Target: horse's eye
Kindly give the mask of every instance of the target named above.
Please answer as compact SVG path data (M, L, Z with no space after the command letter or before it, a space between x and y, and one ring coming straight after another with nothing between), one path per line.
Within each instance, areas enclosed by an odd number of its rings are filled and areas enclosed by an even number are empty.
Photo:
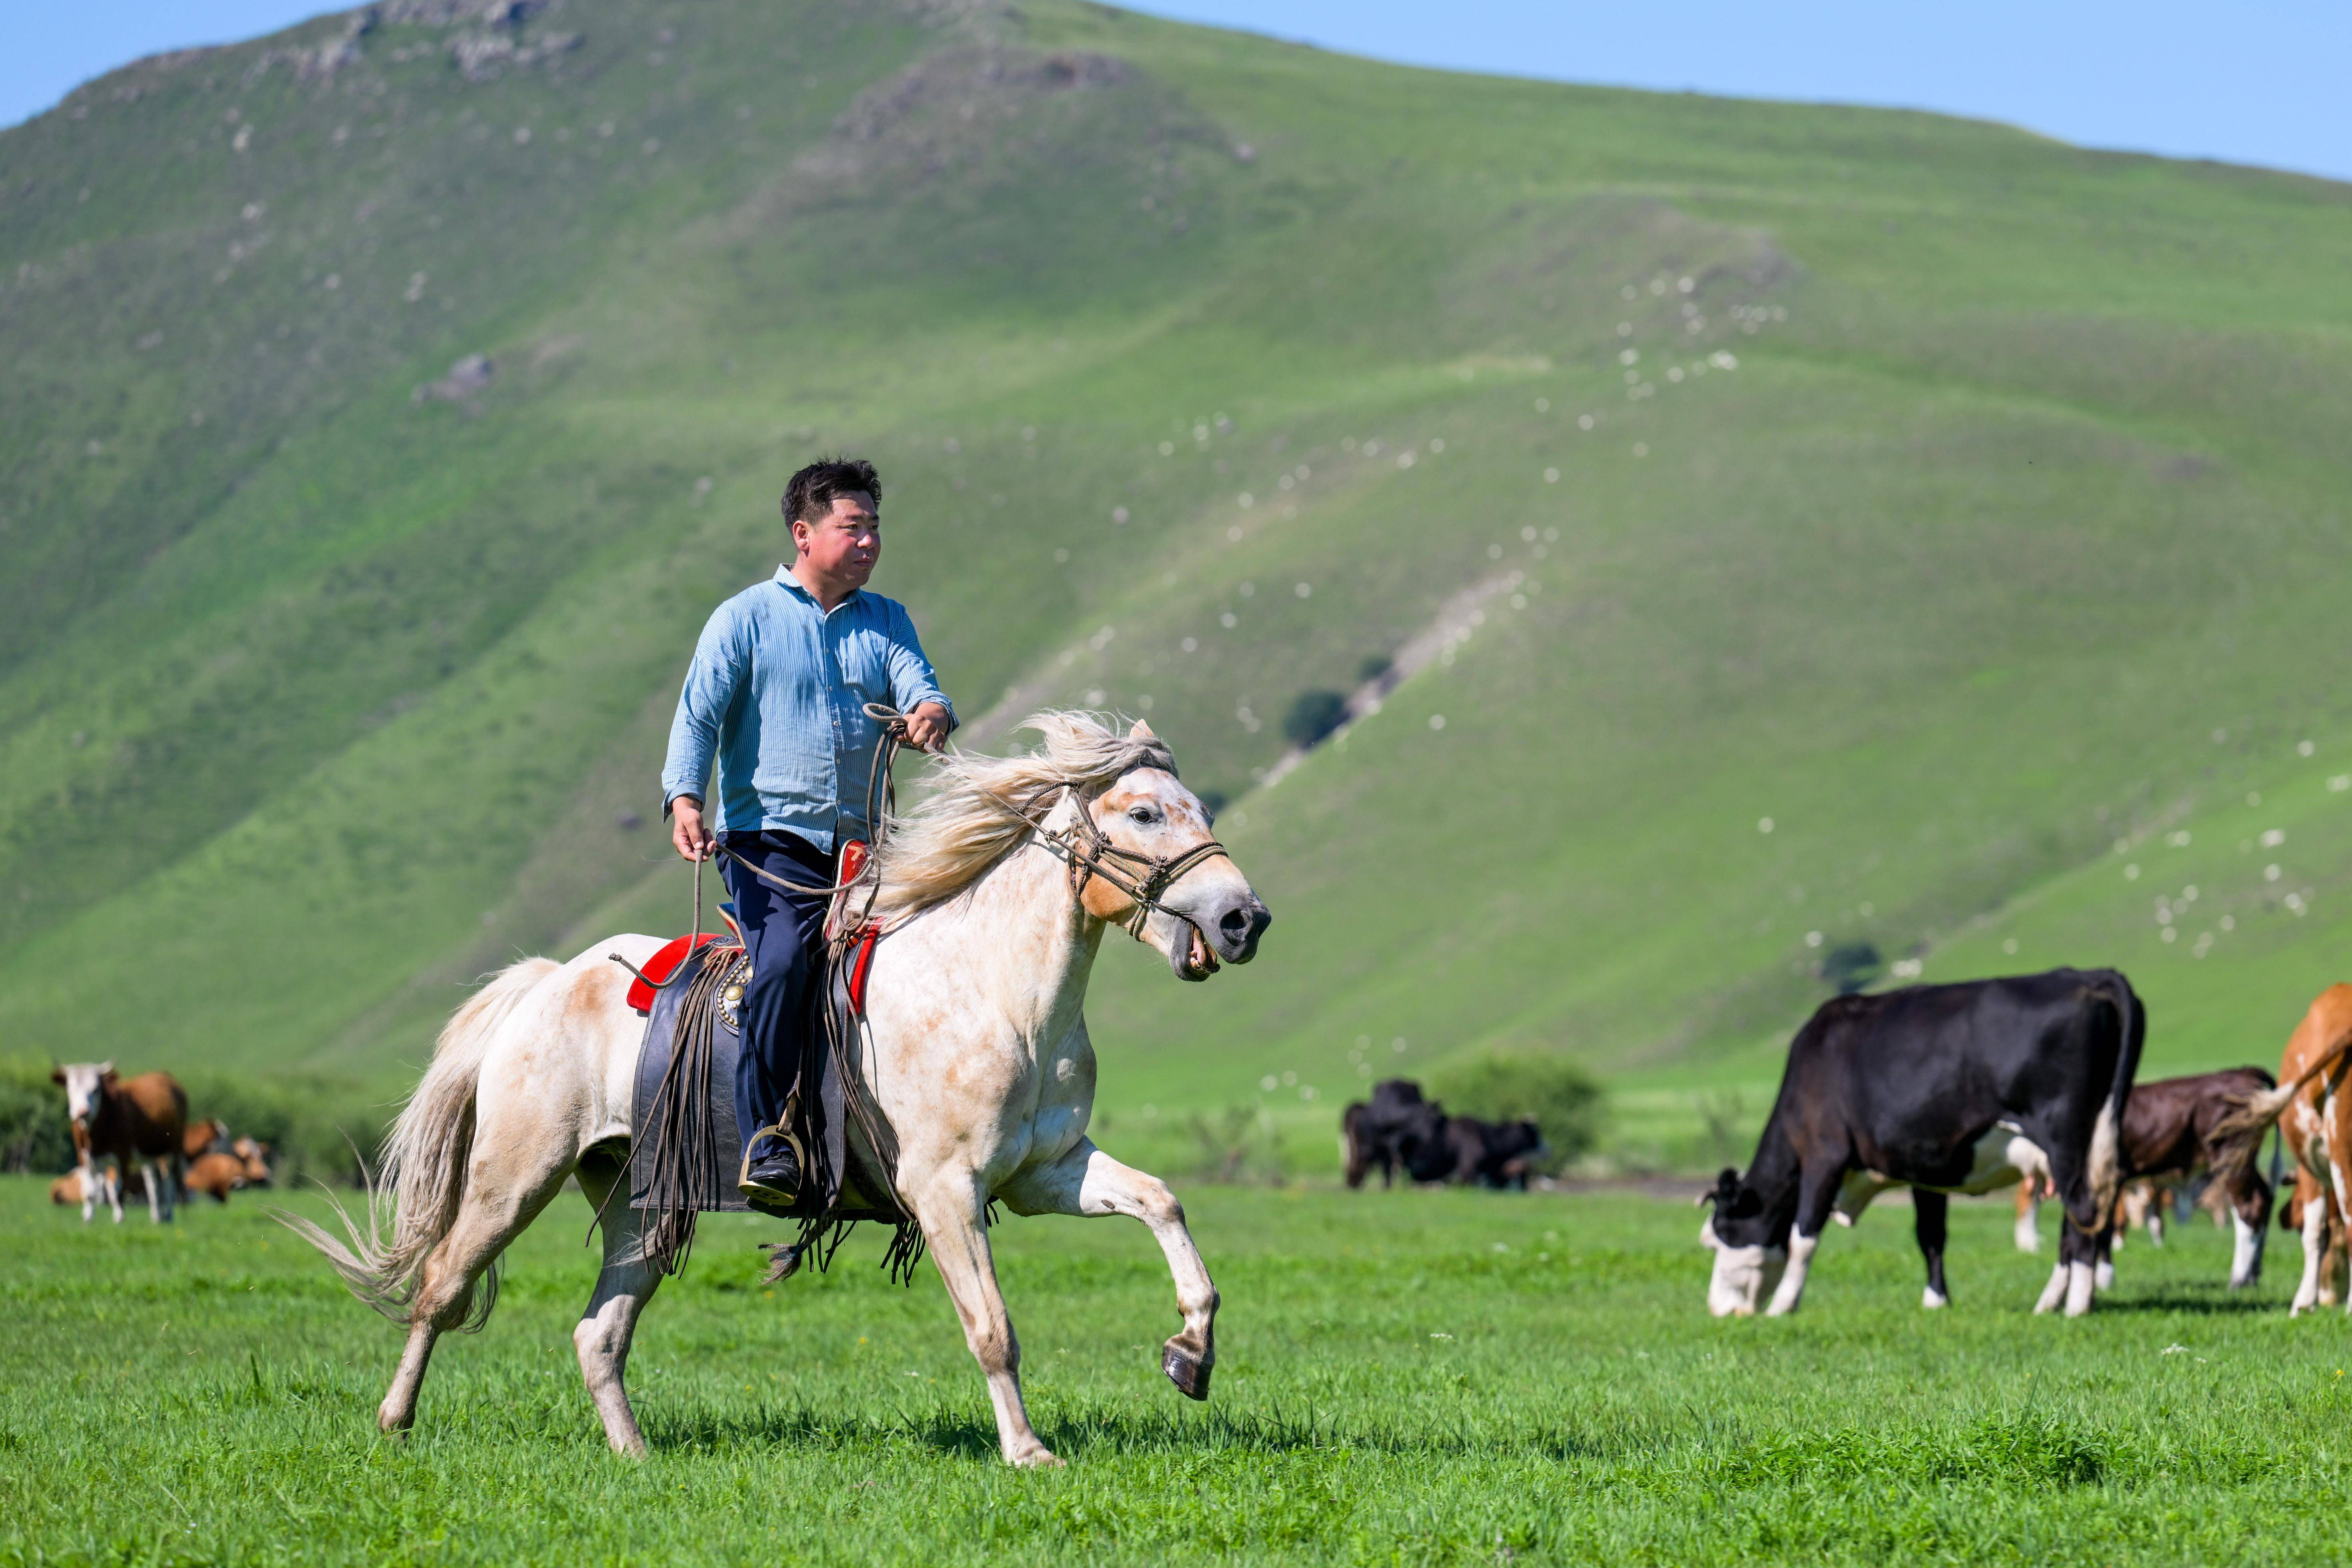
M1128 814L1131 821L1140 825L1150 825L1155 819L1155 815L1150 808L1139 805L1129 809Z

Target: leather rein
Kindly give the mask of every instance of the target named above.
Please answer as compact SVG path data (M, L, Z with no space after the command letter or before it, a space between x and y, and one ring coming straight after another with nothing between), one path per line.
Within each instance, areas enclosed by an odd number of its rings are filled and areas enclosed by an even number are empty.
M1227 853L1221 842L1211 837L1173 857L1153 857L1118 847L1103 833L1072 784L1050 787L1013 813L1032 826L1038 845L1067 863L1073 897L1081 899L1088 879L1098 878L1131 900L1131 912L1117 922L1139 942L1150 915L1160 912L1199 931L1199 923L1161 901L1176 882L1206 861ZM855 877L828 887L804 887L780 878L723 845L719 850L761 879L781 889L806 894L839 895L863 886L866 911L879 890L881 855L895 813L895 794L890 772L905 733L903 716L885 704L867 703L865 710L883 725L868 782L867 822L874 837L872 851ZM1073 802L1075 826L1066 832L1045 826L1052 808L1038 814L1036 804L1057 791ZM844 933L864 928L863 910L859 919L842 921Z

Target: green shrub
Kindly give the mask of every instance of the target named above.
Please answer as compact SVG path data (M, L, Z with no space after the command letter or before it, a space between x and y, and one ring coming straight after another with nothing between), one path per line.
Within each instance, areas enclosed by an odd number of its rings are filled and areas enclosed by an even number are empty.
M273 1177L281 1186L314 1180L356 1186L361 1154L373 1166L383 1133L397 1108L363 1093L350 1083L325 1075L281 1072L260 1075L218 1070L200 1070L180 1075L188 1094L191 1118L215 1118L226 1123L233 1137L251 1137L271 1147Z
M0 1172L55 1174L69 1168L76 1160L63 1090L50 1080L53 1065L45 1059L24 1055L0 1058Z
M1262 1107L1232 1104L1215 1118L1195 1112L1184 1125L1195 1147L1191 1174L1202 1181L1230 1184L1283 1185L1286 1173L1276 1127Z
M1521 1048L1484 1047L1450 1056L1431 1068L1423 1079L1426 1093L1444 1103L1449 1112L1496 1121L1534 1120L1551 1150L1549 1168L1555 1171L1592 1148L1598 1141L1603 1116L1603 1090L1583 1068L1558 1052Z

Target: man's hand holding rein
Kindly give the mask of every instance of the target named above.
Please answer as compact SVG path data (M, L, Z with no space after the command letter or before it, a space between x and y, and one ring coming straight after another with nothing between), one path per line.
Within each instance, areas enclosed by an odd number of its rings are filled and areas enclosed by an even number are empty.
M717 843L703 821L700 800L689 795L679 795L671 804L672 843L681 857L691 861L700 860L715 853Z

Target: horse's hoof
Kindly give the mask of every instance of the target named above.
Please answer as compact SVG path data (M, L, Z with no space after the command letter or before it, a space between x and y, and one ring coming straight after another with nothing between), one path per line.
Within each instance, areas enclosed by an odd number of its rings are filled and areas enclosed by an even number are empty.
M1016 1454L1007 1454L1005 1458L1008 1464L1015 1468L1063 1468L1065 1462L1040 1443Z
M1204 1401L1208 1395L1213 1363L1193 1354L1171 1341L1163 1349L1162 1371L1181 1394L1196 1401Z

